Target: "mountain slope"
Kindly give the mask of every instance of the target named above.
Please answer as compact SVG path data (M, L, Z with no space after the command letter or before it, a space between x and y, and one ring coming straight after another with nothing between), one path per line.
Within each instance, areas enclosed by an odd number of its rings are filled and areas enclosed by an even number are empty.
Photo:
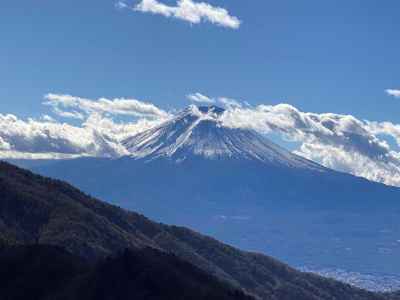
M310 300L327 299L350 300L385 299L383 296L367 292L330 280L313 275L301 273L267 256L238 250L210 238L181 227L168 226L153 222L140 215L126 211L91 198L65 183L38 176L5 163L0 163L0 216L1 232L16 244L48 244L61 247L73 254L88 259L100 259L127 248L142 249L149 247L172 253L224 281L238 288L242 288L262 299L282 300L287 299Z
M190 264L172 255L149 248L141 250L127 250L113 257L91 264L56 247L41 245L33 246L17 246L0 249L0 294L3 299L21 300L42 299L74 300L105 299L150 299L154 300L169 299L191 299L195 300L224 299L251 300L253 298L221 282Z
M85 191L125 208L137 211L161 222L187 226L241 248L268 253L291 264L301 267L313 266L315 269L337 267L350 271L375 275L400 273L400 262L396 259L400 253L397 240L400 235L400 228L396 225L400 214L400 189L373 182L350 175L330 170L288 152L254 131L224 127L222 120L224 111L216 107L200 107L190 106L175 118L126 140L124 144L132 155L118 159L85 158L73 160L47 162L42 166L36 165L33 170L45 175L69 181Z
M186 226L243 249L265 252L296 266L313 266L322 268L337 267L353 272L380 274L399 274L400 262L396 259L400 253L400 248L396 246L400 230L396 224L400 214L400 190L349 175L330 171L319 172L308 169L279 166L252 160L207 159L197 156L180 162L166 158L147 160L128 157L115 160L101 159L83 159L59 162L33 169L44 175L67 180L87 192L124 208L137 211L161 222Z
M138 159L152 160L162 158L166 158L180 162L193 157L204 157L210 159L220 159L251 160L270 163L277 165L283 165L291 167L316 169L323 172L325 169L319 165L293 154L276 145L254 131L245 129L233 129L222 126L220 119L225 110L215 106L203 107L199 107L192 105L178 114L175 118L164 123L156 127L145 131L127 139L123 143L127 150L132 153L132 157Z
M7 246L3 245L0 249L0 291L1 299L10 300L23 300L34 299L40 300L51 299L48 295L53 295L64 289L78 274L84 274L90 270L91 266L81 259L73 255L58 247L41 245L29 246Z

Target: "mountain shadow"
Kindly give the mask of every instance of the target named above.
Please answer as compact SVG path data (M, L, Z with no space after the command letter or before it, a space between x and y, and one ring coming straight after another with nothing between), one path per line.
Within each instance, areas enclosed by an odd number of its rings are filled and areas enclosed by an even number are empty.
M201 300L213 299L218 300L252 300L253 298L208 274L189 263L173 255L150 248L146 248L139 250L126 250L116 255L92 264L55 246L36 245L32 246L21 246L5 247L0 250L0 291L1 299L8 300L87 300L91 299L102 300L125 300L129 299L142 300L160 300L171 299L182 300L186 299Z

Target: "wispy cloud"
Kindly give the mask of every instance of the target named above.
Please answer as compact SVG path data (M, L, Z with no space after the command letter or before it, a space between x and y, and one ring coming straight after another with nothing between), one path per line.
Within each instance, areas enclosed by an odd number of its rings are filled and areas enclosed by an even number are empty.
M129 7L128 4L122 1L119 1L115 2L115 8L120 9L124 9Z
M134 6L134 10L139 12L156 14L164 16L179 19L194 24L198 24L202 22L209 22L216 25L233 29L238 29L242 23L236 16L231 16L227 10L220 7L216 7L204 2L195 2L191 0L178 0L176 6L170 6L155 0L142 0Z
M219 97L218 100L218 102L222 104L224 107L229 108L242 107L242 105L240 101L232 98L224 97Z
M61 117L68 118L83 120L84 119L84 115L81 113L77 111L66 111L59 108L58 105L52 105L53 107L53 112L59 116Z
M400 90L398 89L388 89L385 91L388 95L398 98L400 98Z
M124 115L140 117L167 117L168 113L162 110L150 103L134 99L129 99L121 98L111 99L102 98L94 100L63 94L50 94L45 95L46 102L43 103L46 105L52 106L56 114L65 117L70 117L80 119L84 118L83 113L87 114L96 113L102 113ZM64 109L70 109L67 111Z
M190 94L186 96L188 100L193 101L191 102L199 103L212 104L216 102L215 99L211 98L207 96L197 92L197 93Z
M201 103L208 104L218 104L228 109L238 107L243 107L243 105L242 101L227 97L223 96L217 97L211 97L198 92L187 95L186 98L190 101L196 103L203 104Z

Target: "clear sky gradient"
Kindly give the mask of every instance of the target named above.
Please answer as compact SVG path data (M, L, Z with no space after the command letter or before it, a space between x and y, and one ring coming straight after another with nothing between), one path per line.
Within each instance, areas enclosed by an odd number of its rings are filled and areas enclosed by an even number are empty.
M330 1L310 0L301 1L287 0L271 1L263 0L241 1L209 0L212 5L224 7L243 22L238 31L205 23L192 25L180 20L114 8L116 3L111 0L60 1L48 0L26 0L22 1L0 1L0 67L0 113L13 113L21 117L39 116L49 109L41 105L44 94L51 92L91 98L108 97L129 97L150 101L165 109L183 107L188 104L184 96L195 91L212 96L225 96L247 101L252 104L274 104L284 102L289 103L304 111L352 114L361 119L400 122L400 100L386 95L384 91L389 88L400 88L400 22L399 18L400 2L396 0L377 1L373 0ZM172 5L177 2L164 0L166 4Z

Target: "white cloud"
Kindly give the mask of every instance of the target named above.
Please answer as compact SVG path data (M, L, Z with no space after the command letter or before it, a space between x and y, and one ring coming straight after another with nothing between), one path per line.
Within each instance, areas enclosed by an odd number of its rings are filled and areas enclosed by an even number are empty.
M319 114L302 112L287 103L274 106L261 105L254 108L235 108L227 110L222 117L222 121L225 126L239 128L250 128L262 133L278 132L287 140L300 142L301 146L296 153L309 159L320 163L330 168L392 185L400 186L400 153L390 147L381 135L393 137L400 146L400 125L384 122L383 123L360 120L350 115L342 115L329 113Z
M121 1L117 1L116 3L115 1L115 8L119 9L123 9L128 8L128 4L124 3L126 2Z
M84 156L105 157L117 157L129 154L120 142L124 139L135 134L158 124L161 120L153 120L142 119L132 122L116 123L111 119L105 117L100 114L93 113L81 124L76 126L65 123L61 123L54 120L46 120L42 119L38 121L32 119L22 120L13 115L4 115L0 114L0 158L52 158L56 159L61 158L71 158Z
M167 17L171 17L183 20L193 24L197 24L206 21L216 25L238 30L242 22L235 16L231 16L227 10L220 7L216 7L204 2L195 2L191 0L178 0L176 6L170 6L162 3L156 0L141 0L134 8L134 10L145 13L158 14Z
M224 97L213 98L197 92L198 93L193 93L186 96L186 98L192 102L196 103L215 104L219 103L220 104L227 109L239 107L243 106L241 102L241 101L232 98Z
M47 115L43 115L41 118L41 120L43 120L45 122L55 122L55 119L52 117L46 114Z
M198 93L195 93L187 95L187 99L193 102L200 103L212 104L216 102L215 99L211 98L207 96L197 92Z
M77 111L65 111L61 109L56 105L52 105L53 107L53 112L59 116L61 117L68 118L83 120L85 118L83 114Z
M89 132L83 128L76 127L63 123L57 123L45 121L38 121L31 119L25 121L20 119L13 115L4 115L0 114L0 136L1 140L9 145L6 150L18 152L37 153L58 152L66 154L75 155L85 152L92 152L90 148L93 146L92 139Z
M94 100L62 94L50 94L45 95L46 102L43 103L53 107L55 113L64 117L70 117L80 119L84 119L84 114L98 113L105 114L123 115L139 117L152 117L156 118L161 117L168 117L168 113L162 110L150 103L144 102L134 99L117 98L112 100L104 98ZM67 111L62 109L71 109Z
M242 107L242 104L237 100L232 98L224 97L219 97L218 100L223 106L229 109L229 108Z
M398 98L400 98L400 90L396 89L388 89L385 91L388 95Z
M0 138L0 151L10 151L11 149L11 145L7 142L1 137Z
M66 118L73 118L80 124L74 125L59 121L48 115L44 115L38 120L31 119L23 120L11 114L7 115L0 114L0 158L30 158L34 159L53 158L71 158L83 156L110 157L116 157L129 154L120 143L123 139L156 125L170 117L168 113L151 104L131 99L118 99L110 100L102 98L96 101L68 95L48 94L44 103L51 106L55 115ZM132 121L117 123L110 117L119 115L133 117Z

